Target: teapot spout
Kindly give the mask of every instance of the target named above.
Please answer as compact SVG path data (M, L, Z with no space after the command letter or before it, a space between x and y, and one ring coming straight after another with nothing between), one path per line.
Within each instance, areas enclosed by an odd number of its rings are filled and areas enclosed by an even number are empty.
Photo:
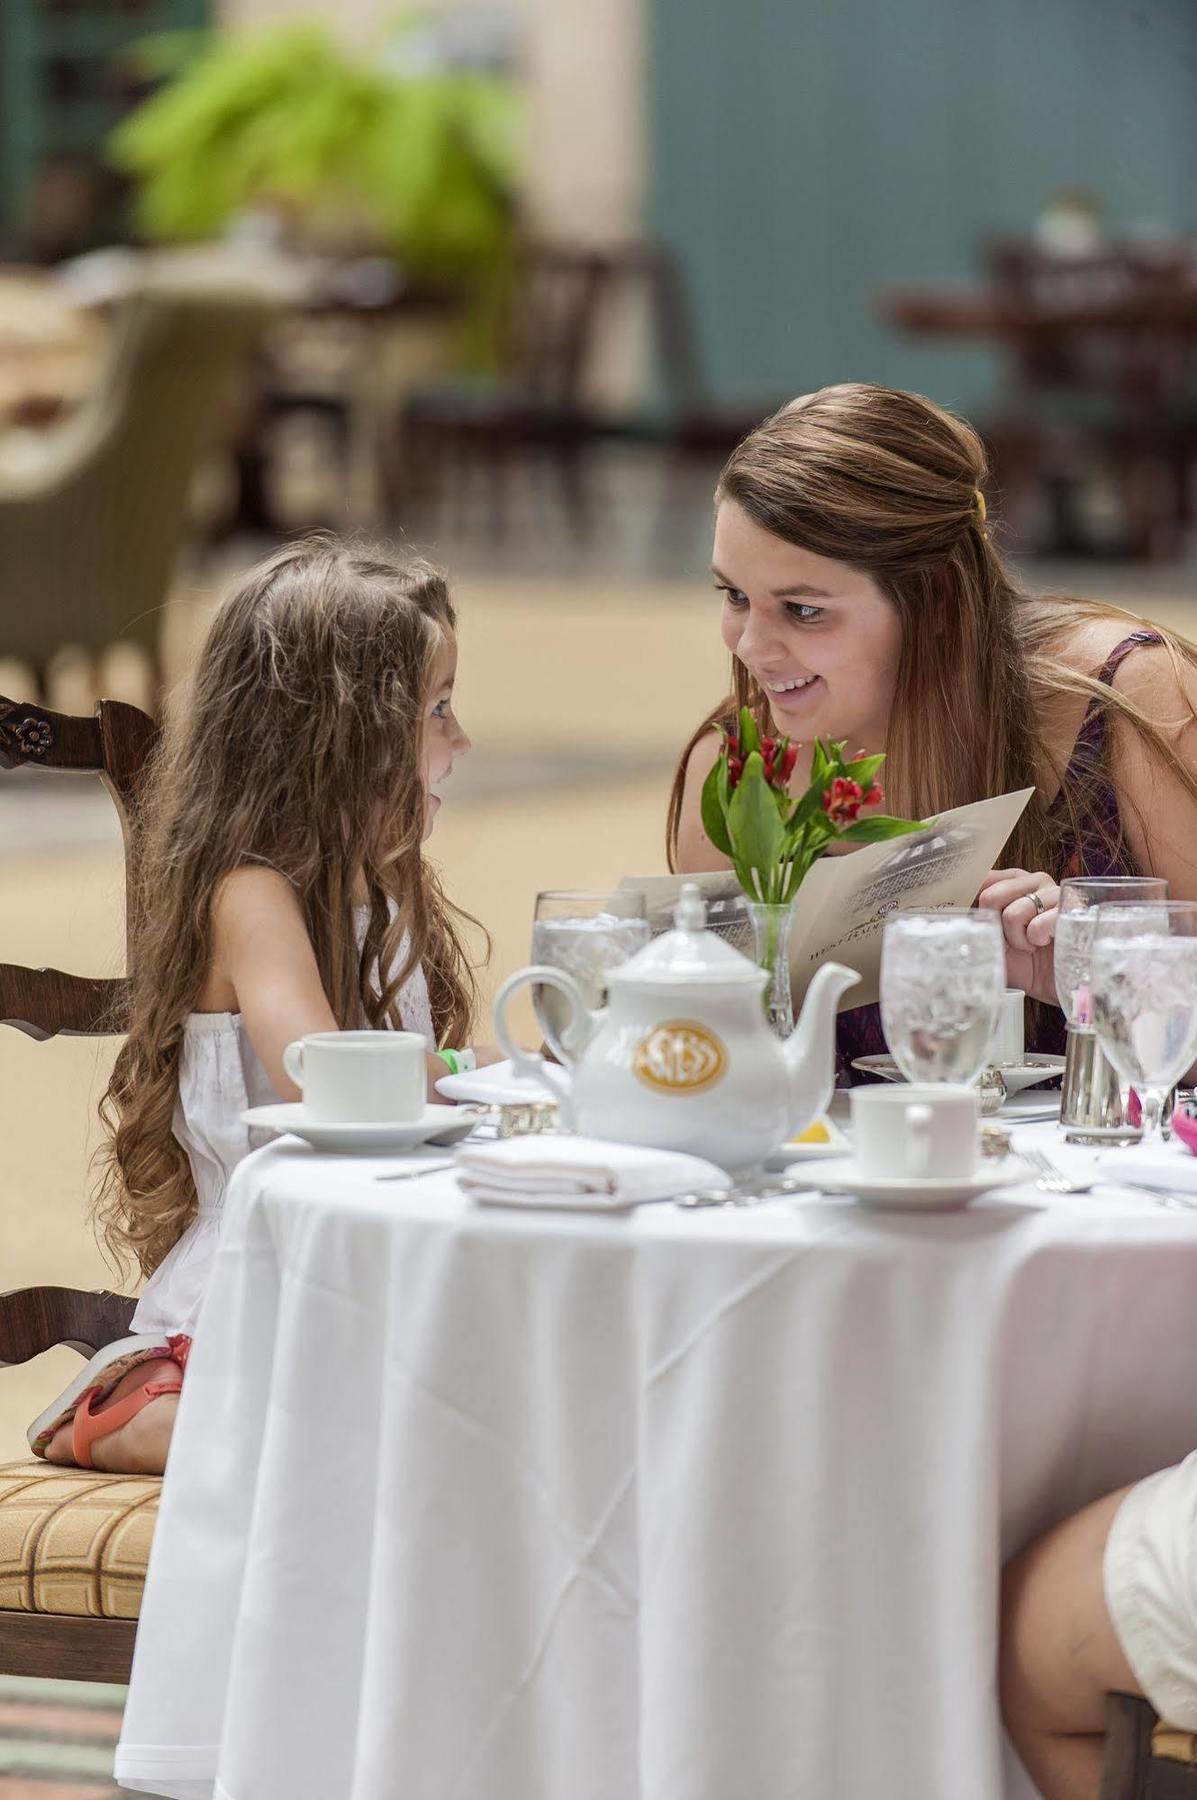
M841 964L830 962L821 966L808 987L795 1029L783 1046L790 1080L791 1130L796 1135L827 1109L834 1088L835 1072L835 1022L839 999L846 990L860 981L859 973Z

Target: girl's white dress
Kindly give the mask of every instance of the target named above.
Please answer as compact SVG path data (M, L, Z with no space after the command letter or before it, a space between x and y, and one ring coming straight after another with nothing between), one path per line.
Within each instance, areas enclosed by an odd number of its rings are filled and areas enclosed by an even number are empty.
M131 1335L102 1349L28 1429L29 1443L40 1452L88 1388L111 1386L170 1337L193 1335L220 1229L224 1199L233 1170L244 1157L271 1134L253 1131L240 1118L246 1109L279 1101L249 1038L240 1013L192 1013L184 1021L178 1095L172 1123L173 1134L187 1154L198 1195L198 1214L145 1284L131 1323ZM422 1035L430 1051L436 1048L427 984L422 969L417 969L399 993L399 1008L403 1029Z

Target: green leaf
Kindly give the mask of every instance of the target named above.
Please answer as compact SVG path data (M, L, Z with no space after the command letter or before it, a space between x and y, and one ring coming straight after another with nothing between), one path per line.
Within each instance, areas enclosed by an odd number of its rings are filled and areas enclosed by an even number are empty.
M753 752L759 750L759 735L756 722L749 708L743 707L740 714L740 736L741 754L746 757Z
M712 766L704 783L701 798L701 818L704 831L715 849L725 856L732 856L732 846L726 819L728 775L725 752L721 754Z
M866 791L873 782L878 771L885 760L885 752L859 759L845 765L847 775L854 780Z
M883 815L877 815L859 821L838 833L843 840L860 844L875 843L918 832L926 828L926 822L904 820Z
M763 879L781 860L785 840L785 831L775 791L770 788L764 777L763 760L756 750L748 755L740 782L732 794L727 813L727 823L736 862L761 872Z

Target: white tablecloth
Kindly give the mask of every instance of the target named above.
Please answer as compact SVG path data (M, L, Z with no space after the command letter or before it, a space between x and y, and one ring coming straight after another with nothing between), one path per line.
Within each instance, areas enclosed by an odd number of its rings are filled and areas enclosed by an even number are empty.
M187 1800L858 1800L993 1800L1030 1792L1003 1745L993 1683L1000 1561L1056 1518L1197 1446L1197 1219L1125 1193L1052 1200L1022 1188L943 1216L867 1213L846 1200L786 1201L734 1212L649 1207L628 1218L471 1209L445 1174L393 1185L374 1181L377 1164L320 1157L289 1139L249 1158L235 1178L218 1265L187 1373L148 1582L116 1776L128 1787Z

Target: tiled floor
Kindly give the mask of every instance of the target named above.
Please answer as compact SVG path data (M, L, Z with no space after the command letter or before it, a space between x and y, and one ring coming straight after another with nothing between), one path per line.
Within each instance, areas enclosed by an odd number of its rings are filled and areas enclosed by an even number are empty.
M120 1793L111 1780L114 1747L119 1735L125 1690L121 1687L0 1677L0 1800L117 1800Z

